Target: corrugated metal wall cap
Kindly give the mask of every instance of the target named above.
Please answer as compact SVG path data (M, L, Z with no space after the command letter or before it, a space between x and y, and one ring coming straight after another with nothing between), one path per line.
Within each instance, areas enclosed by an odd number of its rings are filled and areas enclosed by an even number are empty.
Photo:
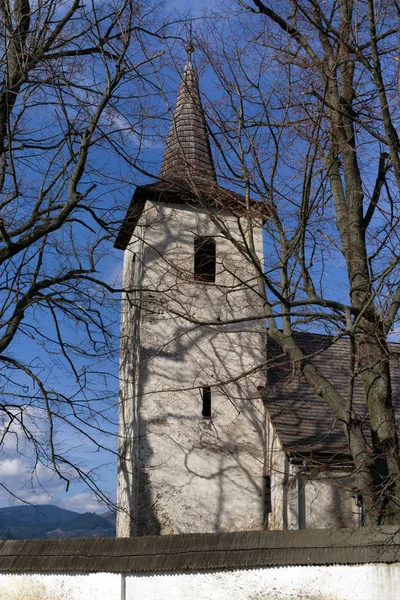
M229 569L245 569L257 567L272 567L296 565L312 565L386 563L400 562L400 535L396 526L377 529L372 528L333 530L274 531L259 531L211 534L188 534L169 536L112 539L14 540L0 541L0 572L46 572L50 573L85 572L145 572Z

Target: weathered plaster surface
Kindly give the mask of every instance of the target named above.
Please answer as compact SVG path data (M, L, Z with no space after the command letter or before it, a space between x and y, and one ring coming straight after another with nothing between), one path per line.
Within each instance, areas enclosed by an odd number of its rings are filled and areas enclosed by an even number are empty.
M262 298L258 295L254 269L204 212L179 205L154 204L149 201L124 256L124 287L128 290L123 299L121 333L120 386L120 457L118 480L118 502L117 535L122 537L144 534L227 531L264 528L281 529L339 527L357 524L357 510L351 497L353 485L347 474L330 470L314 471L289 464L259 396L257 386L264 384L265 362L265 319L247 320L263 314ZM216 239L217 269L215 285L193 281L193 244L196 235L210 235ZM202 419L201 389L205 384L212 387L212 419ZM272 513L266 518L263 491L263 475L271 475ZM222 221L236 240L243 241L236 219L226 213ZM262 230L260 226L254 233L258 256L262 258ZM301 518L297 495L299 477L302 485L304 506ZM241 323L225 325L226 320L242 318ZM197 321L211 321L211 326L198 325Z
M103 573L84 575L80 574L48 575L39 574L31 575L0 574L0 600L138 600L194 600L277 600L397 600L400 587L400 564L386 565L371 564L355 566L287 567L208 572L172 573L157 575L128 574L124 575Z
M111 574L107 573L62 575L58 574L32 574L10 575L2 573L0 577L0 600L121 600L121 576L117 574Z
M148 576L140 578L132 576L127 578L127 600L133 600L135 595L143 600L187 600L195 598L211 600L380 600L397 600L400 583L400 565L389 565L338 566L310 567L289 567L270 569L258 569L229 571L210 573L173 574Z
M354 480L350 477L348 472L343 472L325 467L320 469L315 468L311 469L306 464L302 465L290 464L282 447L279 439L267 414L265 429L265 458L266 472L271 474L272 511L268 518L268 529L275 530L286 529L309 528L317 529L326 528L339 528L347 526L358 526L359 522L358 510L352 497L355 486ZM303 504L298 504L298 479L300 481L303 498ZM302 512L298 519L298 511Z
M265 324L261 298L258 294L254 268L242 256L231 242L224 238L206 213L187 207L148 203L125 255L124 286L132 291L125 297L122 321L121 361L120 451L124 458L120 463L118 535L226 531L261 528L263 521L262 477L265 470L265 410L257 389L263 382ZM206 284L193 280L193 256L194 238L198 235L214 236L217 249L216 284ZM212 419L202 418L201 386L212 386ZM236 218L226 215L223 223L237 240L243 241ZM262 256L262 230L260 226L255 232L257 252ZM242 319L239 323L226 325L230 319ZM199 325L196 321L208 321L211 325Z
M304 476L305 488L304 487L305 499L305 522L307 528L340 528L344 527L357 526L359 522L358 508L356 507L352 494L356 488L355 479L345 472L335 471L330 471L328 468L319 472L312 471Z

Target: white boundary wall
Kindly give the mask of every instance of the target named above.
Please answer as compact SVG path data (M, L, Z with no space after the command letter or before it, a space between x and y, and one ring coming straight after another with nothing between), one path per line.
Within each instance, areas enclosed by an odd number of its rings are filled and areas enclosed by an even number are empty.
M121 575L108 573L76 574L10 574L0 573L0 600L121 600Z
M302 566L252 569L246 570L242 569L207 572L199 572L156 574L115 574L105 573L81 574L0 574L0 600L204 600L292 600L300 598L304 600L398 600L400 591L400 563L390 565L382 564L371 564L352 566Z

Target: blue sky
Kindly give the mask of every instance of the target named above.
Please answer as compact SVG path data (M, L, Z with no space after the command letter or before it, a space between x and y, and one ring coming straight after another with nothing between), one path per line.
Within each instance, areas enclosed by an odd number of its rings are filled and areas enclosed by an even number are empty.
M15 430L7 438L2 448L3 454L0 463L0 482L16 491L20 499L37 504L50 503L80 512L89 511L105 512L106 506L99 504L93 494L82 483L72 480L69 491L65 490L65 483L46 467L39 465L35 471L32 462L32 446L27 442L17 444L18 429L15 425ZM119 298L114 297L110 311L113 315L111 328L114 335L114 355L102 363L102 368L107 374L107 383L110 393L110 399L99 406L107 410L112 422L107 425L110 435L95 434L98 442L110 451L99 449L84 436L69 428L61 426L57 434L57 441L61 447L68 450L68 457L85 470L97 469L96 483L111 499L115 501L116 473L116 438L118 371ZM99 153L98 158L99 168L115 174L121 171L121 184L109 185L109 192L117 197L120 209L116 216L121 220L136 185L149 179L108 155ZM345 274L343 261L339 260L336 253L321 272L322 285L337 299L346 299L347 289L340 286ZM172 16L186 16L201 17L204 11L215 9L220 3L216 0L170 0L165 7ZM163 151L162 134L166 134L169 125L165 119L158 133L144 145L142 156L142 166L152 173L157 174ZM121 282L123 252L112 249L109 242L107 252L101 261L101 273L108 283L119 286ZM34 406L27 412L26 417L38 437L46 434L48 426L46 415ZM49 360L32 340L29 348L22 343L15 348L16 355L35 361ZM212 100L219 96L215 89L216 79L209 68L200 80L201 88L211 101L209 105L212 111ZM165 74L169 87L168 99L173 107L180 76L170 71ZM134 156L137 149L137 134L134 127L129 132L129 123L121 121L120 125L125 129L125 140ZM55 368L53 375L59 385L67 390L72 385L65 374ZM176 42L174 49L177 62L182 66L186 57L182 42ZM0 506L7 505L10 498L6 489L0 487ZM281 169L282 189L286 191L288 168ZM102 389L101 381L96 385L94 374L93 394ZM49 321L43 320L39 323L43 328L50 327ZM294 155L300 151L297 145L292 148ZM195 60L202 61L200 54L195 54ZM75 332L65 332L73 338ZM316 263L315 268L321 267ZM294 166L293 171L298 174Z
M64 474L71 479L70 490L66 493L66 483L42 463L35 464L35 446L23 432L24 425L45 448L49 432L48 419L37 387L20 372L9 381L4 366L0 378L2 401L15 405L14 418L23 415L23 424L0 413L0 432L9 431L1 441L0 470L0 506L26 501L36 504L50 503L81 512L89 510L105 511L107 507L99 505L94 496L82 483L77 481L69 468L65 467ZM82 422L74 417L67 402L59 403L60 411L55 416L57 423L55 438L56 453L64 453L73 464L79 465L83 474L92 474L96 469L95 482L110 499L115 499L116 475L116 437L118 377L119 294L107 300L107 307L98 296L96 308L102 306L104 319L114 335L111 352L105 360L100 355L103 351L101 344L97 343L98 355L92 359L70 350L76 367L89 379L90 404L103 413L103 426L110 434L101 434L93 427L95 423L86 407L81 410ZM27 365L41 377L48 388L80 400L85 398L59 350L53 342L45 342L46 337L56 339L54 324L49 312L36 305L27 310L19 334L13 341L8 354ZM86 182L92 178L99 182L96 204L105 207L118 204L120 209L115 218L122 219L139 176L122 161L113 158L108 149L94 156ZM39 151L22 156L21 179L26 191L25 205L29 211L38 187L47 170L46 151L38 159ZM59 131L55 114L61 109L49 91L46 104L36 111L33 106L26 136L30 134L29 125L50 140L50 134ZM98 269L107 283L119 285L123 253L112 248L112 242L103 243L103 255ZM68 244L64 230L57 236L50 237L49 249L43 271L52 272L53 264L58 272L69 265ZM84 350L85 332L59 316L64 342L76 344L79 350ZM82 227L73 223L77 255L84 263L86 238ZM65 418L82 428L100 445L109 448L110 452L102 449L77 430L65 424ZM92 305L99 291L88 284L86 290ZM133 155L137 149L137 140L126 137ZM22 284L29 284L29 259ZM10 270L18 271L17 259L8 266ZM1 323L4 328L8 314L3 313ZM104 389L109 396L103 399L98 398ZM74 297L71 306L78 305L79 297ZM79 85L83 84L82 77L78 72ZM1 299L7 301L3 287ZM152 148L153 154L162 151ZM90 218L85 214L86 224Z
M68 493L65 483L50 470L41 465L34 471L32 461L32 446L27 442L17 444L17 430L14 435L9 435L3 448L4 459L0 463L0 481L15 491L20 499L36 504L51 503L79 512L90 511L102 512L106 509L83 484L72 479ZM87 471L97 469L96 481L102 491L115 501L116 474L116 441L118 358L118 341L119 325L116 313L113 323L115 354L103 367L108 374L108 386L113 395L110 400L108 412L113 422L108 428L111 435L97 436L97 441L110 451L98 448L83 435L78 435L73 429L62 426L58 429L57 440L61 447L68 452L69 459ZM147 181L146 177L132 170L103 154L99 154L98 159L100 165L114 173L121 169L126 184L119 189L117 184L115 193L119 195L119 202L121 209L118 214L118 218L123 219L122 207L127 208L136 183ZM219 3L215 0L173 0L167 3L167 9L170 14L200 17L205 10L215 8ZM109 244L107 254L102 260L101 267L103 276L110 284L119 286L121 279L123 252L112 249ZM163 145L159 138L146 143L142 155L143 166L152 173L157 174L163 150ZM48 426L46 415L35 407L26 415L38 437L46 434ZM33 361L48 360L33 342L29 350L24 346L15 350L25 356L30 353ZM169 98L172 107L175 101L176 90L179 83L179 76L171 71L168 75L170 90ZM125 129L125 138L133 153L137 146L137 133L129 131L129 123L121 122L121 127ZM205 74L200 82L202 90L212 99L215 93L213 89L215 78L209 79ZM182 43L176 43L175 48L177 61L182 65L187 58ZM59 371L55 370L58 385L68 390L70 383ZM0 506L7 505L10 499L8 491L0 487ZM119 298L114 298L115 308L118 314ZM45 328L51 325L44 319L40 325ZM74 332L67 332L73 339ZM14 497L11 502L19 502ZM165 124L164 133L168 130Z
M178 15L189 13L194 17L200 16L205 9L211 9L217 7L220 3L216 0L169 0L167 3L167 9L172 12L172 11L176 11Z
M88 394L90 401L106 417L101 424L108 433L104 434L93 428L89 412L83 408L83 423L76 420L67 407L64 416L88 433L98 445L72 427L65 425L62 419L58 419L55 440L57 447L72 463L78 465L84 473L94 477L95 483L111 501L115 501L116 473L118 374L119 310L120 294L107 299L108 305L103 307L103 317L110 322L109 328L113 335L113 349L108 359L86 360L78 355L74 356L75 364L88 370L93 369ZM94 494L67 467L63 473L70 479L70 486L66 492L66 482L43 464L34 462L34 444L25 437L21 425L15 423L10 427L10 420L3 416L0 429L10 428L1 445L0 474L0 507L24 501L35 504L54 504L80 512L89 511L104 512L108 506L98 502ZM47 351L41 346L42 340L22 334L13 341L11 355L29 365L44 376L47 386L70 396L78 387L66 369L61 354L55 350L53 344L47 344ZM115 203L119 210L112 217L122 220L136 185L147 178L111 154L100 150L95 158L95 168L99 169L106 182L105 188L100 188L100 198L103 203ZM41 406L39 396L35 398L38 389L20 374L13 384L20 396L18 401L23 408L24 425L33 433L35 438L46 443L49 431L47 415ZM101 277L110 284L120 288L123 257L123 252L114 249L108 241L99 269ZM157 174L164 147L159 137L143 144L143 164L151 173ZM35 327L47 336L54 330L52 319L37 308L25 316L24 326ZM127 147L134 157L138 148L138 138L134 123L121 122L122 134ZM65 340L78 345L82 339L82 332L66 324L62 333ZM53 117L52 108L45 107L40 114L45 126ZM182 6L174 2L169 5L170 12L178 13ZM84 245L83 232L78 230L75 243ZM95 400L106 389L109 397L103 400ZM3 386L3 394L15 394L15 389L9 390ZM61 261L61 255L54 254L50 260ZM199 9L209 3L192 3ZM179 79L175 78L172 87L176 87ZM35 177L35 172L32 168L32 174L26 177ZM97 177L97 172L92 170L92 177ZM186 54L181 46L182 58ZM76 399L85 396L77 394ZM110 180L106 181L109 172Z

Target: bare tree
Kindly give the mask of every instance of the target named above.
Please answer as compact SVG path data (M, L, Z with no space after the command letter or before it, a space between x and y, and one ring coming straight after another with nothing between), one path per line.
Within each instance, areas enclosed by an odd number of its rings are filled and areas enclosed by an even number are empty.
M243 1L230 5L230 14L217 21L208 20L200 41L220 83L220 99L210 104L210 119L213 123L214 140L220 150L219 163L225 179L265 203L267 214L265 229L265 267L248 245L239 247L243 256L259 270L259 293L264 295L269 338L286 354L316 392L327 403L343 427L353 459L358 488L372 523L399 522L400 482L399 448L394 411L388 339L397 326L400 294L398 238L400 173L398 70L398 3L354 0L332 1L306 0L277 2ZM310 329L349 339L348 388L345 394L321 372L296 342L295 331ZM365 396L367 417L361 414L354 402L354 381L361 380Z
M120 158L124 152L133 164L141 151L146 112L151 111L155 87L151 82L152 65L162 54L157 41L164 36L160 13L155 3L130 1L97 3L15 0L3 0L0 5L0 64L1 78L0 101L0 303L1 447L5 455L11 444L15 451L30 453L33 480L40 465L50 468L68 486L71 479L80 477L98 495L103 495L93 472L87 469L84 462L74 462L68 452L81 434L97 448L108 445L107 436L114 435L115 385L106 362L116 357L115 341L118 313L111 296L113 280L104 276L116 210L130 192L129 179ZM12 495L19 495L18 488L9 488L4 480L0 485Z

